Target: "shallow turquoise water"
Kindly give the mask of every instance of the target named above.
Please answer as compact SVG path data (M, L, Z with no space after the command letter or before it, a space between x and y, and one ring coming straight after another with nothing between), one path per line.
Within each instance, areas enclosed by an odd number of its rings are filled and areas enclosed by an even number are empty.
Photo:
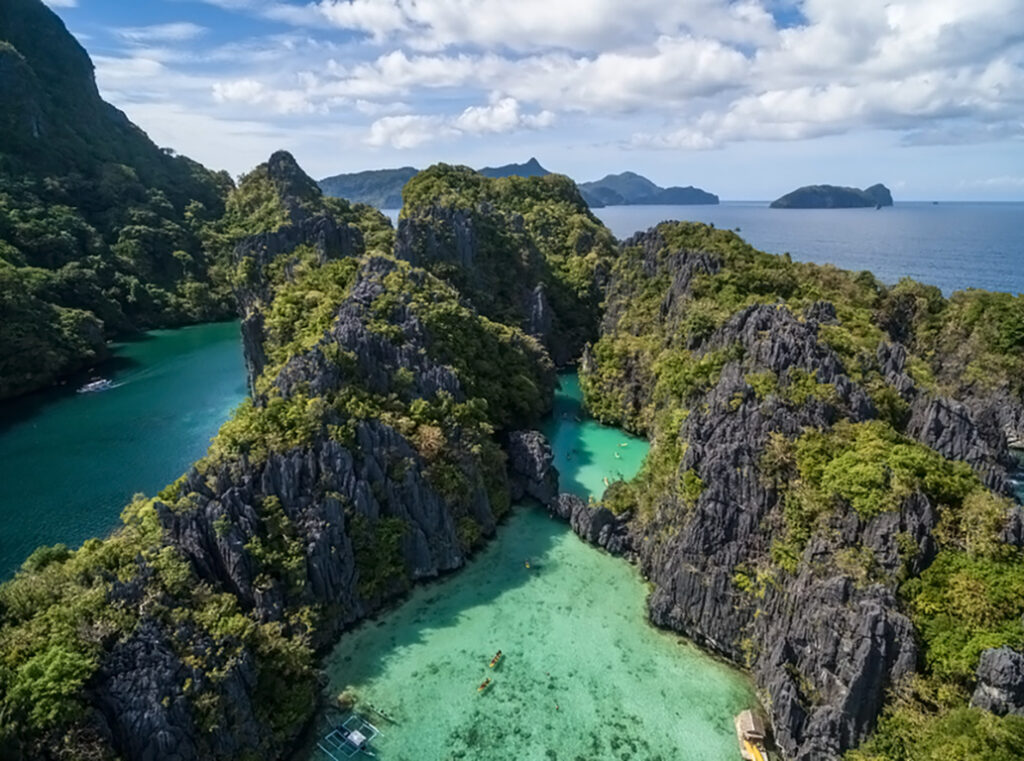
M649 446L645 440L631 436L615 428L601 425L586 415L582 405L582 395L577 375L573 373L563 373L558 376L561 387L556 395L552 418L542 429L551 442L555 457L555 464L560 472L560 489L580 496L600 498L606 486L605 480L629 479L639 471Z
M135 492L153 493L180 475L206 451L210 439L247 393L238 322L230 322L151 332L139 339L114 346L115 358L98 370L116 382L116 388L96 394L75 394L75 384L17 399L0 405L0 497L0 577L10 575L37 546L62 542L75 546L90 537L104 535L117 524L121 510Z
M377 721L384 734L375 743L382 761L434 761L492 759L499 761L575 761L605 759L641 761L732 761L738 757L731 717L756 702L746 678L679 638L647 625L645 613L646 588L633 567L579 541L566 527L536 507L519 507L499 531L498 537L462 571L442 581L414 590L403 605L345 635L324 664L330 677L329 696L351 689L371 718L370 705L395 719ZM605 474L631 476L641 463L646 444L593 424L559 416L578 405L578 387L566 377L551 432L565 484L591 491L602 490ZM615 449L628 440L629 459L614 457ZM505 655L496 669L487 666L499 648ZM306 750L300 759L327 759L316 750ZM488 676L494 680L484 693L476 688ZM587 455L568 460L572 448Z

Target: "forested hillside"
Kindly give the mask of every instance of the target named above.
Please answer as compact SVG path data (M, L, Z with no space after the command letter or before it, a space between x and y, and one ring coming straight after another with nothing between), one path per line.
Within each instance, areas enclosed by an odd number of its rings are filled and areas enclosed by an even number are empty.
M0 88L5 100L0 116L0 398L38 388L105 355L105 338L142 328L227 318L234 310L223 264L203 251L202 238L204 224L221 216L232 179L154 145L125 115L100 99L89 57L56 16L40 0L6 0L0 7Z

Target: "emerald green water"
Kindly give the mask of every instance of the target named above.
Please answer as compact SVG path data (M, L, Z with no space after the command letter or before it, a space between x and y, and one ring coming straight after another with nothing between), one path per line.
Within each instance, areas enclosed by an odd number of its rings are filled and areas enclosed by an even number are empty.
M542 429L551 442L555 457L555 464L560 472L560 489L585 498L591 496L598 498L604 493L606 478L609 482L630 478L639 471L649 447L645 440L626 434L615 428L601 425L586 415L582 403L582 395L577 375L573 372L558 375L561 387L556 395L552 418Z
M115 382L117 387L97 394L75 394L77 383L0 404L0 509L0 578L10 575L37 546L62 542L75 546L90 537L103 535L116 525L121 510L135 492L153 493L183 473L191 463L205 453L209 440L246 394L245 377L238 323L232 322L150 332L140 339L114 346L115 357L98 371Z
M330 678L329 695L352 689L364 708L370 704L396 721L377 720L384 734L375 743L382 761L434 761L492 759L499 761L589 761L600 759L643 761L732 761L739 758L731 718L755 702L746 678L677 637L654 629L645 622L645 585L631 566L580 542L567 528L536 507L518 507L491 544L462 571L443 581L416 589L401 606L345 635L324 664ZM631 476L641 464L647 444L584 419L578 422L579 390L574 377L566 377L549 430L565 485L584 495L602 490L604 477ZM498 649L505 655L496 669L487 666ZM319 751L307 749L301 759L326 759ZM488 676L494 681L484 693L476 688Z

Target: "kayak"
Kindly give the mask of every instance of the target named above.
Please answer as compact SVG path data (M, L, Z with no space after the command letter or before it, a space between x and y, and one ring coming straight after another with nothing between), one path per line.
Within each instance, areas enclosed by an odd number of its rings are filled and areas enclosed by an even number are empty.
M491 682L491 678L487 678L478 688L478 692L483 692L489 686Z
M499 651L490 662L489 667L493 669L498 663L502 659L503 654Z

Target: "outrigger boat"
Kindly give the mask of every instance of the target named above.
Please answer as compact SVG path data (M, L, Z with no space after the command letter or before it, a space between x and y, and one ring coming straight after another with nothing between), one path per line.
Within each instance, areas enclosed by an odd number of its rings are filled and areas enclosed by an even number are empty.
M484 682L480 684L478 688L477 688L479 693L483 692L488 688L492 681L491 678L487 678Z
M377 756L370 748L370 743L381 734L377 728L358 715L353 714L318 742L318 748L329 758L333 761L340 761L345 758L351 758L359 754L371 757Z
M494 656L490 662L489 667L493 669L499 662L503 656L503 652L499 650L495 656Z

